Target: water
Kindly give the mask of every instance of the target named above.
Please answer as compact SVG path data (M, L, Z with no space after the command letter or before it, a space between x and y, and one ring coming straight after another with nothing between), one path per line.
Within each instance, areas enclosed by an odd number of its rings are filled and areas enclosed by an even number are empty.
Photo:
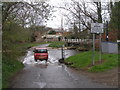
M59 62L57 61L62 58L62 54L61 49L54 49L48 48L48 62L46 63L50 64L54 64ZM28 51L25 58L24 59L23 64L26 65L40 64L45 64L45 61L39 61L39 59L36 63L34 59L34 54L33 49L31 49L29 50ZM81 52L73 50L65 50L65 58L69 58L67 57L72 56ZM44 46L43 44L42 46ZM41 47L40 45L39 47ZM46 46L46 45L45 44L45 46Z

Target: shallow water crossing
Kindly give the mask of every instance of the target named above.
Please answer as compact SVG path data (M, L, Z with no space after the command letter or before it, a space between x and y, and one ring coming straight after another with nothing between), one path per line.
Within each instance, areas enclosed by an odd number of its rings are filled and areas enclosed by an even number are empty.
M74 72L72 72L63 64L59 64L58 60L61 58L61 49L54 49L48 48L49 58L47 63L46 65L45 61L39 61L35 62L34 57L33 48L30 48L27 53L25 59L24 57L23 63L25 66L25 68L15 77L11 83L11 87L14 88L107 88L110 86L103 85L96 83L93 82L85 76L81 75ZM74 55L81 52L71 50L65 50L65 58L66 58L70 56ZM47 47L47 44L43 44L45 45L36 46L39 47Z

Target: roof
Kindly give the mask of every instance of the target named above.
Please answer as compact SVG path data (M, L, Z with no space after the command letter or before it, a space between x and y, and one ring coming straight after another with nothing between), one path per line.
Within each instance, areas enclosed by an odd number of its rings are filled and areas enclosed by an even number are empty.
M47 38L57 38L63 35L45 35L43 36L42 37L42 38L46 37Z

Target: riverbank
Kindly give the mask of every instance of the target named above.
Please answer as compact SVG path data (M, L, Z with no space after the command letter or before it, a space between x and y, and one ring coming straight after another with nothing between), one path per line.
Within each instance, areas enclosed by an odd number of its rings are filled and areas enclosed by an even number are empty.
M108 70L113 69L113 68L118 66L118 54L110 54L104 53L102 54L102 58L100 62L99 57L99 53L97 50L95 53L95 61L94 59L95 65L92 64L93 60L92 62L92 51L85 51L83 52L82 52L76 55L70 57L65 60L65 64L69 65L68 66L80 69L89 71L90 72L103 72ZM49 47L56 48L60 48L64 43L65 42L61 42L57 43L59 42L53 42L55 43L51 43L49 46ZM64 47L64 49L69 49L66 47Z
M55 41L57 42L50 42L51 44L47 47L57 48L61 48L62 46L63 44L64 46L64 42L60 41Z
M118 55L116 54L102 54L102 61L100 64L99 59L99 53L97 52L95 52L95 64L93 67L92 62L92 51L85 51L87 52L82 52L76 55L68 57L65 61L65 63L72 72L76 72L76 73L84 75L91 79L93 81L97 83L100 83L106 85L112 86L116 88L118 88Z
M86 76L92 80L93 82L100 83L104 85L112 86L113 87L118 88L118 67L117 69L118 61L118 54L102 54L102 61L100 64L99 59L99 52L96 51L95 54L95 64L96 65L92 66L92 51L85 51L84 49L84 52L82 52L76 55L72 56L71 56L65 60L65 65L66 63L70 71L71 70L73 72L84 75L85 76ZM71 46L70 48L68 47L64 47L64 49L71 49ZM54 46L53 48L55 48Z
M102 54L102 61L100 64L99 59L99 52L96 51L95 54L95 66L92 66L92 51L83 51L85 52L80 52L80 53L73 56L68 57L65 61L65 64L67 64L69 70L72 72L78 73L80 76L81 74L89 78L94 82L99 83L105 85L111 86L117 88L118 88L118 67L117 69L118 61L118 55L116 54ZM64 49L69 49L65 47L64 47ZM57 48L60 49L62 48Z
M92 65L92 51L85 51L87 52L83 52L73 56L69 57L64 61L69 64L68 65L68 66L76 68L83 70L85 70L91 72L103 72L108 70L113 69L113 68L118 66L118 54L102 54L102 58L100 63L99 58L99 52L96 51L95 54L95 65Z

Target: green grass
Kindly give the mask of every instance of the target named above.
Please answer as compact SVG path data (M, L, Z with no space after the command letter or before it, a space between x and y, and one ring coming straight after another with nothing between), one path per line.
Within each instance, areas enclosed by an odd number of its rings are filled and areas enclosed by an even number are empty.
M113 68L117 66L118 64L118 54L102 54L102 63L99 62L99 53L97 52L95 52L95 63L97 63L93 66L91 66L92 64L92 51L88 51L86 52L82 52L74 56L72 56L66 59L65 61L67 62L71 62L74 64L69 65L76 68L85 69L87 68L88 71L93 72L102 72Z
M60 41L55 41L57 42L50 42L51 44L47 47L59 48L63 45L64 45L64 42Z
M2 89L2 53L0 51L0 89Z
M11 76L12 76L17 72L24 67L22 63L21 63L17 60L14 58L7 56L9 55L4 55L3 53L3 57L2 61L3 59L2 64L3 67L2 72L2 86L3 88L7 88L9 85L9 80ZM9 57L9 58L8 59L8 57Z
M40 43L25 43L21 44L23 48L31 47L36 46L43 44L49 44L46 42L42 42Z

